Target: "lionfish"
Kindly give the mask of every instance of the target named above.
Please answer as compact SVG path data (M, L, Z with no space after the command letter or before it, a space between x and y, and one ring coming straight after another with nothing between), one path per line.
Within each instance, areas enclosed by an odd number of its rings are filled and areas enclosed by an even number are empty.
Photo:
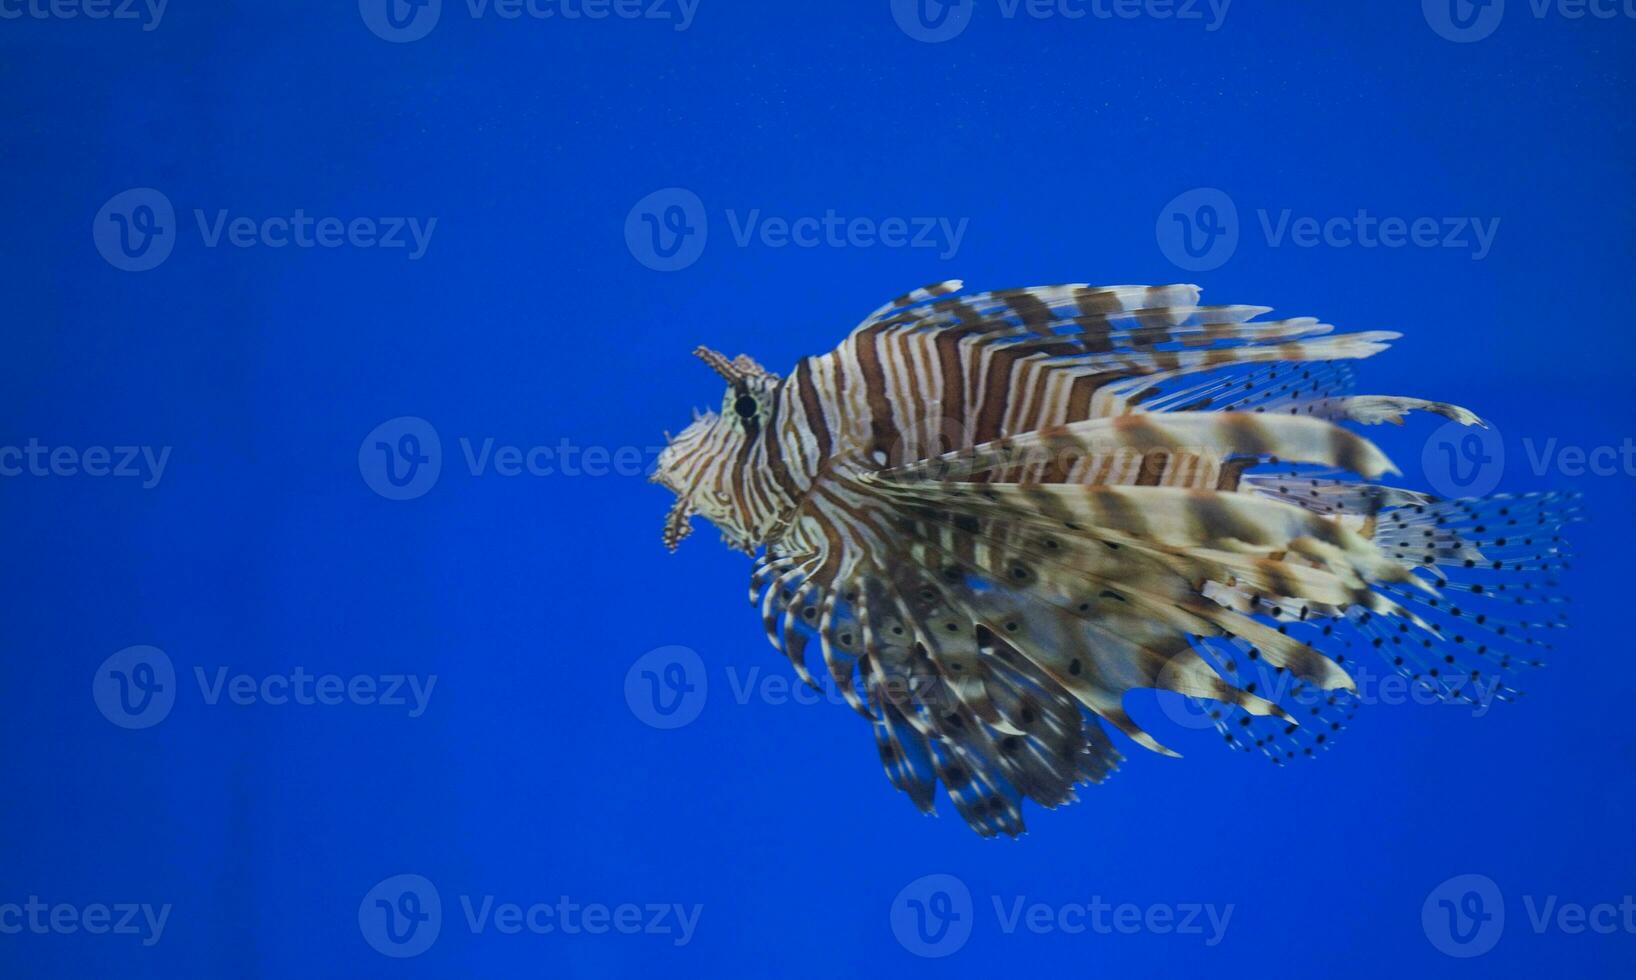
M901 295L869 316L831 353L802 359L787 378L701 346L694 352L727 383L721 411L701 414L662 451L651 479L677 494L662 539L674 551L698 513L755 560L749 589L769 638L813 688L812 640L834 689L870 723L889 782L929 814L940 782L968 825L984 836L1022 833L1025 797L1049 809L1074 800L1079 784L1102 782L1122 759L1104 723L1148 750L1175 756L1126 713L1125 694L1143 688L1174 692L1231 746L1285 761L1325 748L1359 701L1350 667L1368 653L1442 699L1510 699L1510 671L1540 662L1543 630L1564 625L1553 577L1566 558L1558 528L1576 514L1573 496L1554 493L1449 499L1375 482L1397 471L1375 444L1338 423L1401 423L1406 412L1425 411L1468 426L1486 424L1465 408L1418 398L1351 394L1352 362L1383 351L1396 332L1340 333L1314 318L1260 319L1269 307L1199 304L1199 287L1058 285L959 295L962 283L948 280Z

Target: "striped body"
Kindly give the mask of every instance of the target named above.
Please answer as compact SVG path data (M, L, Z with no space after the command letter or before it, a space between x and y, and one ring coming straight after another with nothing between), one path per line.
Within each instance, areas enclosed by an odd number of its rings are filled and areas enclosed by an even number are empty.
M1342 696L1351 686L1340 647L1370 642L1390 619L1393 646L1415 643L1393 666L1453 698L1488 673L1465 662L1489 657L1489 644L1448 635L1443 620L1470 617L1437 597L1450 582L1445 567L1508 569L1479 534L1446 534L1428 555L1393 554L1414 509L1483 518L1486 506L1338 478L1352 472L1372 481L1392 469L1372 443L1337 423L1394 421L1417 409L1476 425L1468 411L1420 399L1345 394L1353 374L1344 362L1378 353L1394 333L1338 334L1312 318L1258 321L1264 307L1199 306L1197 287L1048 286L956 297L957 282L907 293L869 317L831 353L804 359L783 379L747 358L695 351L729 383L720 414L708 412L669 444L653 478L677 493L664 538L674 548L695 512L714 522L730 545L758 555L750 589L768 635L810 684L807 645L816 639L829 679L872 725L890 780L928 811L938 783L981 834L1020 832L1023 797L1051 807L1073 798L1076 784L1102 779L1120 758L1099 723L1108 722L1148 749L1167 751L1124 712L1125 693L1159 687L1210 702L1229 742L1284 759L1313 748L1286 709L1231 681L1244 656ZM1560 564L1560 548L1541 541L1510 567L1533 578ZM1550 531L1570 513L1557 497L1516 506ZM1546 625L1526 618L1505 643L1536 644L1525 628Z

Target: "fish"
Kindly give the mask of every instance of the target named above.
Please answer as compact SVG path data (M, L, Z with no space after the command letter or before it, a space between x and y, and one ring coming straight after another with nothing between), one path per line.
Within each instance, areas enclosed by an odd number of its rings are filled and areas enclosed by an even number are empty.
M807 686L831 689L869 723L887 780L924 813L935 813L939 785L967 824L983 837L1023 834L1025 800L1050 810L1077 800L1079 787L1104 782L1124 760L1116 735L1154 754L1177 755L1128 713L1127 694L1148 689L1196 708L1229 746L1283 763L1325 751L1359 704L1356 674L1370 658L1442 700L1513 700L1517 672L1544 662L1551 632L1567 625L1559 579L1570 557L1560 530L1580 517L1577 495L1555 492L1452 498L1383 482L1400 471L1359 429L1423 413L1463 426L1488 425L1469 409L1424 398L1354 394L1355 364L1387 349L1398 332L1343 332L1313 317L1269 318L1271 307L1202 304L1198 285L1116 286L1065 284L970 293L952 279L911 290L873 311L830 353L802 358L786 376L700 345L692 352L726 384L719 410L701 412L661 450L650 479L675 494L661 540L673 552L701 516L752 560L749 594L768 639Z

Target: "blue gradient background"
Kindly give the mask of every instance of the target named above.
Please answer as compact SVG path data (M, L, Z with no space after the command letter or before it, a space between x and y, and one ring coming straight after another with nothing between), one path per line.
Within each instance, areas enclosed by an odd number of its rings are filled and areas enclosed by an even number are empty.
M1162 19L1004 19L988 0L954 41L920 44L897 29L886 1L793 5L703 0L694 23L475 19L455 0L425 40L390 45L368 31L353 2L172 2L156 31L119 21L0 20L4 322L0 359L0 444L173 446L161 484L84 477L0 478L0 901L173 903L163 940L149 949L127 936L0 934L0 975L32 977L1001 974L1628 977L1636 936L1533 932L1522 896L1592 905L1636 892L1628 581L1633 476L1535 472L1523 444L1616 445L1636 432L1631 389L1633 21L1535 17L1517 0L1492 38L1456 45L1431 31L1419 4L1234 3L1220 29ZM981 841L946 807L924 819L882 777L867 727L844 707L735 701L727 674L786 673L744 600L746 562L705 527L672 558L658 544L668 494L636 477L473 477L457 441L649 447L721 395L691 346L750 352L775 370L833 345L866 311L910 286L956 275L983 287L1062 281L1199 281L1214 301L1257 302L1407 336L1361 370L1366 390L1445 397L1493 418L1508 450L1504 489L1580 488L1592 520L1576 530L1575 626L1522 701L1477 718L1456 707L1369 707L1323 759L1284 770L1223 750L1214 733L1158 729L1186 758L1131 755L1118 777L1057 814L1030 809L1026 839ZM429 252L203 247L193 209L242 215L436 216ZM470 934L457 904L461 894L514 902L700 903L695 937ZM193 666L237 672L438 675L425 716L383 706L205 705ZM1471 217L1502 220L1494 250L1268 247L1254 213ZM955 258L917 249L735 246L724 212L971 219ZM1004 934L994 899L1234 905L1227 936ZM161 646L178 667L179 699L166 721L140 732L110 725L88 694L98 663L133 643ZM98 256L90 225L105 200L133 186L162 189L180 216L175 254L153 272L120 272ZM1229 193L1245 224L1238 252L1218 270L1188 274L1168 263L1154 235L1165 202L1198 185ZM1487 875L1505 892L1507 930L1491 954L1454 960L1427 941L1420 906L1434 886L1461 872ZM895 940L888 911L903 886L932 872L957 875L977 902L971 939L947 960L917 959ZM443 895L442 935L415 959L385 959L360 934L358 904L375 883L400 872L426 875ZM625 246L626 213L644 194L688 187L707 205L712 237L700 261L674 274L650 271ZM423 416L443 437L442 478L418 500L385 501L359 475L358 444L384 419ZM624 678L638 656L667 644L698 650L712 686L697 721L670 732L648 726L626 705ZM1380 440L1415 482L1431 424L1418 417Z

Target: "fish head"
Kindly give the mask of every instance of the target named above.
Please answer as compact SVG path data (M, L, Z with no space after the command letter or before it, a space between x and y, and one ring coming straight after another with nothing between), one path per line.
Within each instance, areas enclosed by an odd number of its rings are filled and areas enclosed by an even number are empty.
M693 352L727 382L720 411L695 411L693 422L672 438L660 454L650 480L676 493L676 500L666 518L663 541L672 552L691 531L690 516L698 514L717 526L729 546L752 553L757 542L754 523L745 498L745 467L753 465L751 447L765 434L779 378L743 353L731 359L702 345Z

